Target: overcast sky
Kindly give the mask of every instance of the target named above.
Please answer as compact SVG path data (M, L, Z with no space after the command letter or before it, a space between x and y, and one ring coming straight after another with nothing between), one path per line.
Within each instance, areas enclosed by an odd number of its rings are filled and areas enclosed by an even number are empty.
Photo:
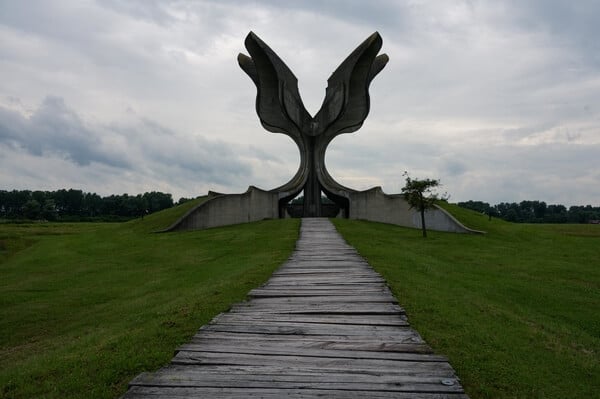
M254 110L256 87L235 61L239 52L247 53L242 42L251 30L264 40L295 73L306 108L314 116L323 101L327 78L352 50L376 30L391 61L371 84L371 112L360 131L336 137L327 150L326 161L330 173L342 184L359 190L379 185L388 193L399 192L404 183L402 174L406 169L413 178L439 178L452 201L480 200L492 203L537 200L568 205L600 204L600 0L526 1L168 1L0 0L0 190L77 188L102 195L156 191L171 192L175 199L200 195L210 190L241 193L251 184L268 190L289 181L299 166L298 149L288 136L264 131Z

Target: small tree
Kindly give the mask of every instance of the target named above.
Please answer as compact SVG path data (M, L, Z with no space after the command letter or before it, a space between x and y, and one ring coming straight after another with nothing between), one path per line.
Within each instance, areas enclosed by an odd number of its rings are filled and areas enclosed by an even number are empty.
M35 220L39 219L41 210L41 206L39 202L35 199L31 199L26 202L25 203L22 208L23 210L23 214L26 218L31 220Z
M53 199L47 199L41 209L41 214L43 218L50 221L54 221L57 219L58 215L56 207L56 205Z
M421 221L423 237L427 237L425 219L425 211L433 207L436 200L446 200L448 196L444 195L440 196L435 192L433 190L440 185L440 181L431 179L417 180L419 179L411 179L406 170L402 176L405 176L406 182L405 186L402 188L402 192L411 209L415 208L419 210L421 217Z

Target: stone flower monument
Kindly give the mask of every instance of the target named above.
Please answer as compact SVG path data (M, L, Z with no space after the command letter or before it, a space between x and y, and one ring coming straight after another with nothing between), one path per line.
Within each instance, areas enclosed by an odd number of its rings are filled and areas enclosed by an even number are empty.
M304 106L298 90L297 78L273 50L251 31L244 42L250 56L239 54L238 61L240 66L257 87L256 111L263 127L270 132L286 134L297 144L300 154L300 167L288 183L267 191L252 186L243 194L227 194L209 193L209 199L190 211L166 231L199 229L255 221L264 219L290 217L287 203L304 191L304 202L299 213L304 217L322 217L324 213L321 198L323 194L337 206L338 217L369 220L420 228L421 221L418 212L411 209L401 194L387 195L378 186L366 191L359 191L340 185L329 173L325 164L325 153L328 145L339 134L356 132L362 125L370 110L369 85L378 73L382 71L389 59L386 54L378 54L382 46L382 39L378 32L373 33L350 54L330 76L322 106L314 117L309 114ZM429 229L456 232L471 232L440 207L427 212L426 223Z

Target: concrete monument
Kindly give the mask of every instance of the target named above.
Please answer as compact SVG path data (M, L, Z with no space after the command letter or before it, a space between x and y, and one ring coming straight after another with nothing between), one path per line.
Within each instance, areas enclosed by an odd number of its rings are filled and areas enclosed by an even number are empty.
M304 203L303 216L310 217L321 216L321 198L322 192L344 210L348 215L350 189L343 186L334 180L328 172L325 163L325 152L328 145L337 135L357 131L367 116L370 108L368 88L371 81L384 67L388 61L387 54L377 55L382 45L382 39L378 33L374 33L353 51L332 74L328 81L325 98L322 107L313 118L307 111L299 95L297 79L281 59L257 36L252 32L246 38L245 45L251 57L239 53L238 61L242 69L250 76L257 88L256 111L264 128L271 132L283 133L292 138L299 148L300 154L300 165L297 173L290 181L274 191L280 192L280 201L285 204L304 190Z
M299 95L297 78L275 52L251 31L244 42L250 56L238 54L238 64L257 86L256 111L263 127L270 132L287 134L297 145L300 152L300 165L297 172L288 183L268 191L251 186L244 194L225 194L209 193L210 199L189 212L167 230L187 230L254 221L263 219L288 217L287 203L304 191L304 199L301 215L305 217L323 217L322 193L339 207L341 216L354 219L364 219L420 228L421 221L418 213L411 209L400 194L387 195L378 187L365 191L358 191L344 186L334 180L327 170L325 163L326 146L338 135L357 131L362 125L370 110L369 86L374 77L383 69L389 60L386 54L378 55L382 45L382 38L376 31L356 48L329 77L324 101L320 109L314 117L307 112ZM427 212L426 223L431 230L470 232L443 209L437 208Z

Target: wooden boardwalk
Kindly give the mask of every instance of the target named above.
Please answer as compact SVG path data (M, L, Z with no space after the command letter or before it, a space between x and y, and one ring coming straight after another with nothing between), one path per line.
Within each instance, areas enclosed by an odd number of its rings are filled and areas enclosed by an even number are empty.
M273 275L265 285L250 292L250 300L233 306L230 312L219 315L210 323L202 327L189 343L180 347L169 365L153 373L142 373L130 382L130 388L123 398L249 398L414 398L418 399L467 398L452 368L444 357L434 354L417 332L410 328L406 316L381 277L341 237L327 219L303 219L300 236L294 254Z

